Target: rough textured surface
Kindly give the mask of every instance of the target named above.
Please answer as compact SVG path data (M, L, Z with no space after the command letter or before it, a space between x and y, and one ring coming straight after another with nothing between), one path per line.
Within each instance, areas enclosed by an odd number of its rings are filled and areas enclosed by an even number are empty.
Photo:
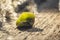
M49 9L48 11L43 11L39 13L36 10L35 6L31 5L30 6L26 7L27 9L29 9L29 11L34 12L34 13L36 17L35 17L35 22L34 25L32 29L28 29L29 30L21 31L21 30L17 29L17 26L16 26L16 20L18 17L20 13L16 13L15 10L14 10L18 3L19 4L20 1L23 3L24 1L26 1L26 0L23 0L23 1L20 0L2 0L2 1L0 0L0 5L1 7L0 7L0 40L60 40L60 12L57 12L57 11L53 10L50 11ZM32 6L33 6L33 7ZM32 7L32 8L31 7Z

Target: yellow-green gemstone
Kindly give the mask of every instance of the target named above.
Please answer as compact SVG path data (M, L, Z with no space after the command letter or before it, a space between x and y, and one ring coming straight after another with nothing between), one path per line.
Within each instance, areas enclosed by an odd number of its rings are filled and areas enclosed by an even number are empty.
M35 15L33 13L29 12L22 12L19 16L16 22L16 25L20 27L24 27L24 26L29 28L29 26L33 26L35 19Z

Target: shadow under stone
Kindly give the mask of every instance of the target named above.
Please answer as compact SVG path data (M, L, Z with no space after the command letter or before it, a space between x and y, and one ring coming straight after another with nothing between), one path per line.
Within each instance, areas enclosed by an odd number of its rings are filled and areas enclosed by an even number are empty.
M32 29L27 30L27 32L42 32L44 30L42 29L33 27Z
M17 26L17 30L18 29L22 31L25 31L32 28L32 26L22 26L24 27Z
M22 31L33 32L42 32L44 30L42 29L33 27L29 26L31 27L17 27L18 30Z

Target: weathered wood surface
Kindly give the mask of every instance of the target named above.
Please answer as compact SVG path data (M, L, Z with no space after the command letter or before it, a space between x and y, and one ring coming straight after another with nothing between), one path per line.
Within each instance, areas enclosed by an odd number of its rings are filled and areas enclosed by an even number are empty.
M36 18L35 19L35 23L32 29L30 29L23 31L17 29L16 27L16 23L14 22L17 20L12 20L10 23L6 22L3 27L1 31L0 29L0 40L60 40L60 12L42 12L38 14L35 14Z

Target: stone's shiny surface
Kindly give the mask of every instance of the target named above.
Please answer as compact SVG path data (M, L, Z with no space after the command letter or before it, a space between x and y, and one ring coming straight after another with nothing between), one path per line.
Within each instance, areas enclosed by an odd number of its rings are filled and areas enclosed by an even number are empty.
M19 17L16 22L16 24L20 29L20 27L22 28L26 27L24 28L29 28L33 26L35 18L35 15L33 13L29 12L23 12L23 13L19 15Z

